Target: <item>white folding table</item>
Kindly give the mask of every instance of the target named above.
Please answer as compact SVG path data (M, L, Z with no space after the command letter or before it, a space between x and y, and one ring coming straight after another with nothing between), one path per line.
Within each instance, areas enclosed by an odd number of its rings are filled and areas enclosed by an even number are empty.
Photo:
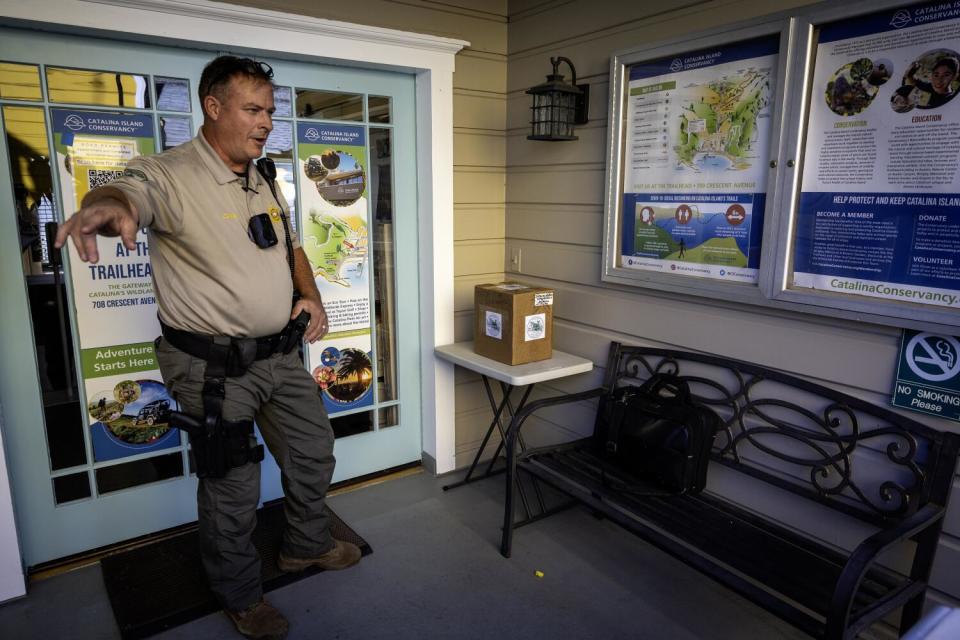
M514 415L523 408L535 384L590 371L594 367L591 360L556 350L550 359L519 365L507 365L475 353L472 340L438 347L434 350L438 357L480 374L494 417L464 478L442 488L447 490L500 473L505 469L493 470L494 465L503 447L506 431L505 424L509 425ZM484 473L474 478L473 474L495 428L500 432L501 440ZM499 381L502 393L501 402L497 402L490 384L490 378ZM519 403L515 408L510 397L515 388L526 386ZM526 498L521 491L520 496L525 508L529 514ZM517 438L522 451L526 448L522 438ZM506 424L502 420L505 409L507 413Z

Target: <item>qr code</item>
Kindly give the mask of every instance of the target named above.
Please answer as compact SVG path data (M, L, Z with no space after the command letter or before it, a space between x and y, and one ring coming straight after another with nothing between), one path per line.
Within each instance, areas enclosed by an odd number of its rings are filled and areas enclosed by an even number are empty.
M90 169L88 173L88 185L91 190L109 183L123 175L123 170L110 170Z

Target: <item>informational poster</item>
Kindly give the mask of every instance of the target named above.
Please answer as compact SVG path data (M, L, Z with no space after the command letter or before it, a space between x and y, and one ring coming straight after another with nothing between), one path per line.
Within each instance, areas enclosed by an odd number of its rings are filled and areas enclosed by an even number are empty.
M757 282L770 145L771 105L775 90L780 35L775 35L630 65L626 70L628 75L622 208L621 267L749 283Z
M905 330L902 339L892 405L954 421L960 423L960 337Z
M137 234L135 250L127 250L117 238L98 237L99 263L82 263L72 243L67 243L80 353L82 385L87 410L85 419L90 431L96 461L112 460L180 445L179 431L169 428L166 412L177 408L162 384L152 341L160 333L146 233ZM154 132L152 116L62 109L51 109L56 159L62 192L65 219L73 215L86 193L122 174L128 161L137 155L154 153Z
M373 373L371 338L370 270L366 141L365 130L362 126L299 123L297 132L300 193L299 226L302 246L310 262L328 317L330 334L308 348L309 368L320 387L325 404L330 413L371 405L373 401Z
M957 184L960 161L960 100L954 100L960 87L960 2L929 2L827 24L821 27L812 86L801 189L793 250L793 286L944 307L960 307L960 189Z

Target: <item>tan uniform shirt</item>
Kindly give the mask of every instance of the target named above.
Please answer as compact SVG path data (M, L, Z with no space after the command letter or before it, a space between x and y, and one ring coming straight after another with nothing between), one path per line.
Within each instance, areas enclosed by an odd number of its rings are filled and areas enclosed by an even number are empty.
M279 205L252 162L247 166L249 187L222 161L200 132L193 140L158 155L132 159L122 177L110 184L123 191L138 212L140 226L149 228L149 246L160 319L171 327L198 333L242 337L259 337L279 332L290 318L293 290ZM250 217L269 212L279 243L267 249L258 248L247 235ZM300 245L292 228L290 232L294 248Z

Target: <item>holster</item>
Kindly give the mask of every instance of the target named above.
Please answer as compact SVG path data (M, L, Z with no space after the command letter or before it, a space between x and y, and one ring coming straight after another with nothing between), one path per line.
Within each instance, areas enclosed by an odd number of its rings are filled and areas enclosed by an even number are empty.
M253 433L253 420L231 421L223 420L221 415L211 420L209 415L202 421L193 416L180 412L171 412L170 425L185 431L189 435L195 470L198 478L222 478L231 469L252 462L261 462L264 457L263 445L256 445Z
M218 336L197 336L162 325L164 336L175 347L207 362L202 391L203 417L199 418L180 412L171 412L170 425L185 431L189 435L194 464L198 478L223 478L230 469L252 462L261 462L264 456L263 446L255 444L252 420L230 421L222 419L226 377L242 376L253 362L276 352L279 335L265 339L234 339ZM156 347L161 338L157 338Z

